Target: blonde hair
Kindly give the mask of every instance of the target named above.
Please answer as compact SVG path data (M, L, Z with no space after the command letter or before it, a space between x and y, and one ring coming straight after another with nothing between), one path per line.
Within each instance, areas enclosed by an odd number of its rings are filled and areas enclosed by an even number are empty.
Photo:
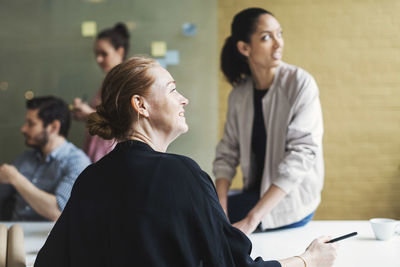
M87 124L88 130L91 135L97 135L108 140L112 139L123 140L127 138L131 132L131 127L136 117L136 112L131 105L131 99L133 95L137 95L146 96L150 88L155 81L155 77L150 74L149 69L159 64L153 59L142 56L135 56L116 66L108 73L103 82L101 89L101 104L96 107L96 112L92 113L88 118Z

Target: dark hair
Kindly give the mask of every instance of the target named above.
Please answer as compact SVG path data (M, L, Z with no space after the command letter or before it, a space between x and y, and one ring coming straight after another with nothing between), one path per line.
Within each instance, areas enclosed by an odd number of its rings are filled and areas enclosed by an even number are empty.
M70 126L70 112L68 107L66 103L61 99L51 96L45 96L41 97L37 97L26 101L26 105L27 109L32 110L39 109L38 116L43 122L44 127L56 120L60 121L60 127L59 134L62 136L67 137Z
M260 15L267 14L274 16L272 13L261 8L248 8L236 14L231 25L231 35L226 40L221 53L221 69L229 83L233 85L241 82L245 76L251 75L249 67L246 58L237 50L237 42L242 41L248 43L250 42L250 36L255 32L258 19Z
M137 117L137 114L131 105L131 99L133 95L137 95L146 96L150 88L154 82L156 78L148 71L153 67L160 65L153 59L141 56L137 56L129 59L113 68L106 76L101 89L101 104L97 106L96 111L88 116L87 126L90 134L99 136L105 139L109 140L114 138L118 140L124 140L132 133L132 124Z
M98 34L96 39L98 40L103 39L108 39L114 48L115 49L122 47L124 48L124 54L123 59L125 60L127 56L129 49L129 39L130 35L126 26L122 23L117 23L113 28L109 28L104 30L99 33Z

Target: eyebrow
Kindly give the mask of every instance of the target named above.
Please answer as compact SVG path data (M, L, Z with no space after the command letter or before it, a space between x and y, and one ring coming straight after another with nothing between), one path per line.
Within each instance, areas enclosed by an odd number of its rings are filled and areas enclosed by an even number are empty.
M269 33L273 33L273 31L269 31L265 30L266 31L261 31L260 34ZM282 31L282 28L278 28L278 29L275 30L277 31Z
M166 84L167 86L172 83L175 84L177 83L174 81L170 81Z

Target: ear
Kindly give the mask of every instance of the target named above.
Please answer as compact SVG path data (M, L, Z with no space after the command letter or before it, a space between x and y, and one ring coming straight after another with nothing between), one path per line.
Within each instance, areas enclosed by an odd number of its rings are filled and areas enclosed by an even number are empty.
M46 127L49 132L49 133L53 134L57 134L57 136L60 132L61 124L59 120L54 120L54 121L48 124L47 127Z
M137 95L133 95L131 98L131 105L136 112L139 113L140 116L145 117L149 117L149 112L148 105L146 101L143 96Z
M121 46L116 50L117 52L117 54L121 56L121 59L125 58L124 57L125 50L123 46Z
M242 41L238 41L237 44L237 48L238 50L243 56L248 57L250 53L250 47L247 43Z

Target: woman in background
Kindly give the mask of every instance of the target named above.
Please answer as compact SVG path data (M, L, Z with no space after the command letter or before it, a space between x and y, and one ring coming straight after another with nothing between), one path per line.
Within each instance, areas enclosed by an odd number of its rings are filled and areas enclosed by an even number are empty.
M226 78L234 87L229 97L227 117L223 136L216 149L216 155L213 165L213 172L216 179L216 187L221 204L233 224L247 235L258 228L262 230L303 226L310 221L320 202L320 194L323 185L324 171L322 147L323 125L318 86L312 76L301 68L281 62L284 44L281 26L272 13L260 8L250 8L240 12L235 16L231 26L231 35L227 38L221 54L221 68ZM244 188L242 192L228 197L228 191L239 164L242 170Z
M129 50L129 33L125 25L121 23L117 23L113 28L106 29L98 34L94 46L94 50L96 61L104 73L108 73L112 68L125 60ZM83 150L88 155L92 162L96 162L115 147L115 140L105 140L98 136L91 136L86 132ZM100 97L102 92L99 90L96 94L90 105L82 100L81 98L74 98L73 111L74 118L85 122L91 113L95 112L95 107L101 103Z
M88 127L90 133L99 135L106 139L116 138L119 142L114 150L97 163L89 166L76 180L69 200L63 212L38 255L35 263L36 267L144 266L149 267L222 267L247 266L328 267L332 265L336 256L337 243L324 243L330 239L325 236L314 240L304 253L299 256L277 261L265 261L260 258L254 260L250 257L251 243L245 235L229 223L218 201L214 186L209 176L190 158L174 154L166 153L167 147L180 135L189 130L183 111L189 101L177 91L175 82L171 75L154 60L141 57L134 57L112 69L103 82L101 104L97 107L97 111L89 116Z

